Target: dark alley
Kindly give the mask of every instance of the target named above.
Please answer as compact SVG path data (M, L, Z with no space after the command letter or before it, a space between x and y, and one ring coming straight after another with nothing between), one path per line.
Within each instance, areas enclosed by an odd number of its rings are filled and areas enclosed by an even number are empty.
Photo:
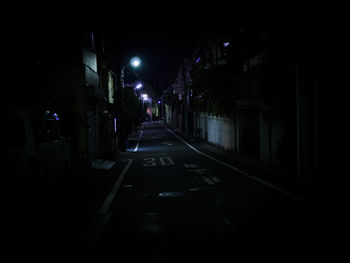
M221 262L236 255L246 258L273 259L315 260L332 247L330 215L324 201L319 156L319 113L324 61L322 56L325 34L321 6L278 5L273 8L263 4L246 7L236 5L231 8L211 4L207 7L177 5L173 7L141 5L136 8L126 5L114 9L100 3L93 5L47 8L29 7L34 12L24 12L3 23L5 61L4 82L10 84L3 88L0 113L3 121L1 132L2 187L5 228L3 239L7 250L42 257L46 252L52 255L115 256L149 262L168 262L210 260Z

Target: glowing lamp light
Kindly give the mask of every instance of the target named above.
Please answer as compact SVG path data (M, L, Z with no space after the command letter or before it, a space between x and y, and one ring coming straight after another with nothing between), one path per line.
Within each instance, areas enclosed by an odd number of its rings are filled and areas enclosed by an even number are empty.
M54 116L55 120L60 120L57 114L58 113L53 113L53 118Z
M148 98L148 95L146 94L142 94L142 98L145 100L149 99Z
M140 83L138 84L137 84L135 88L137 89L141 89L143 85Z
M140 66L141 62L140 58L136 57L132 57L134 58L131 58L130 62L131 66L135 67L135 68Z

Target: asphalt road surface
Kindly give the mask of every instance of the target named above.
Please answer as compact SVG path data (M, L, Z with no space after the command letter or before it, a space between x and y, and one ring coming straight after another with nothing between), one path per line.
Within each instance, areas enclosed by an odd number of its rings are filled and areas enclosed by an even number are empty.
M213 152L208 151L197 143L183 138L160 122L146 122L141 128L127 152L121 156L128 162L101 210L107 216L103 234L98 246L104 254L116 254L132 259L167 262L176 262L188 259L195 260L201 259L222 261L242 255L248 258L252 256L271 258L279 258L281 254L288 258L310 255L314 256L314 247L318 248L316 243L318 230L310 208L296 196L282 188L269 182L253 176L222 160Z
M12 258L25 254L27 258L49 254L43 258L48 261L60 255L77 255L81 262L84 256L97 255L100 263L111 258L117 261L169 262L209 260L217 262L235 261L242 257L246 260L252 257L264 260L306 259L315 260L315 255L321 255L331 240L326 239L324 229L328 227L321 224L321 219L315 214L312 206L284 187L252 174L248 169L242 169L203 143L186 138L170 129L161 122L146 122L131 141L127 151L121 154L115 166L111 161L103 162L109 169L95 169L100 163L96 163L95 168L80 171L80 175L52 186L16 186L5 191L2 217L4 221L2 248L10 254Z

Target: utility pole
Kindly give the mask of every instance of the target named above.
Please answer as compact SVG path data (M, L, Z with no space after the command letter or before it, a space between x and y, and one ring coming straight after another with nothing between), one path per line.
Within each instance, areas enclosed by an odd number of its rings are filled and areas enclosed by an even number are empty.
M124 68L121 69L118 75L118 79L119 85L117 85L118 95L117 93L118 103L118 122L119 130L118 128L119 134L118 138L119 140L119 148L122 152L126 151L126 129L125 125L126 125L125 121L124 94Z
M183 82L184 90L184 120L185 130L185 134L188 134L189 131L188 126L188 92L187 88L186 73L186 68L187 64L185 59L184 64L182 71Z
M300 59L300 55L298 51L296 53L295 64L296 90L296 122L297 142L297 178L299 182L301 181L302 177L302 167L301 148L302 143L301 138L301 111L300 107L301 85L302 85L300 77Z
M317 178L317 154L318 148L317 120L317 98L314 96L317 95L317 76L314 61L311 55L303 49L300 49L296 55L296 102L297 136L297 173L299 182L306 185L310 185L316 182Z
M119 75L120 75L119 79L120 85L120 95L119 93L120 99L120 129L120 140L119 138L120 146L120 150L124 152L125 150L126 152L126 144L128 133L127 135L127 130L126 126L127 124L125 108L125 99L124 94L126 86L125 83L125 69L127 66L131 66L135 68L140 66L141 60L137 57L132 57L130 60L130 64L125 62L123 59L120 65L120 67Z

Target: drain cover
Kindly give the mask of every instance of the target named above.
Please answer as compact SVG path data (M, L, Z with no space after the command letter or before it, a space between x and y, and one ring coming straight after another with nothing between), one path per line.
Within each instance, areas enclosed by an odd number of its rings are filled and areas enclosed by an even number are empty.
M171 192L167 192L159 193L160 198L161 197L174 197L183 196L184 194L183 192L169 191Z

